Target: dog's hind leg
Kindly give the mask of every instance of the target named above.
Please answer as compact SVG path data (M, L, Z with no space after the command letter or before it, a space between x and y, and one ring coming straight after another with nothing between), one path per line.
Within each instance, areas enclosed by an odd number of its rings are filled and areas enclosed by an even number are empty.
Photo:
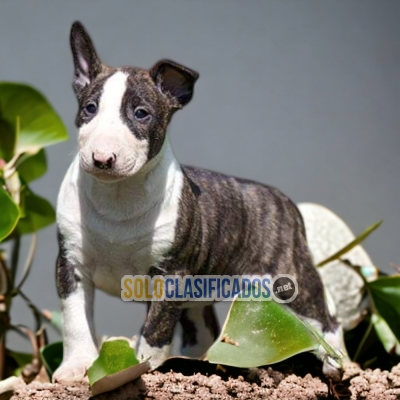
M196 358L204 355L217 338L219 334L219 326L213 305L194 305L193 303L192 307L183 309L180 320L182 328L182 344L181 351L183 355Z
M138 351L138 358L142 361L149 359L151 368L154 369L161 365L168 357L172 342L175 327L179 320L182 312L180 305L171 302L153 301L150 304L139 342Z

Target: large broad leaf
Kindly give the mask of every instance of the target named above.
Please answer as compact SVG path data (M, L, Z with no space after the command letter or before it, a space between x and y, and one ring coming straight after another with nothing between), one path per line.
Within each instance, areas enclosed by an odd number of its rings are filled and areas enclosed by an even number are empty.
M7 191L0 186L0 241L6 238L12 231L16 225L19 219L20 215L20 211L18 207L11 198Z
M284 306L273 301L241 301L235 300L232 305L219 339L210 348L206 358L209 362L232 366L249 368L278 362L302 352L315 350L321 343L322 338L315 334L312 327L308 326Z
M13 154L21 154L25 152L33 154L37 153L41 148L67 139L67 132L60 118L52 107L42 94L33 88L27 85L8 82L0 82L0 129L2 129L1 153L5 153L9 159L10 146L14 147Z
M88 374L89 382L92 387L92 396L115 389L137 378L151 368L148 361L140 363L136 356L135 352L130 346L127 340L111 340L103 343L99 356L88 369Z
M375 308L379 314L386 322L398 340L400 340L400 275L395 275L393 276L388 276L380 277L372 282L367 282L367 286L372 297Z
M21 202L22 210L23 214L16 227L17 234L26 234L35 232L51 224L55 221L55 212L51 204L45 199L35 194L27 188L22 191Z
M46 157L44 149L42 149L37 153L28 157L19 165L17 169L20 176L26 183L28 183L39 178L46 172L47 168L47 164Z

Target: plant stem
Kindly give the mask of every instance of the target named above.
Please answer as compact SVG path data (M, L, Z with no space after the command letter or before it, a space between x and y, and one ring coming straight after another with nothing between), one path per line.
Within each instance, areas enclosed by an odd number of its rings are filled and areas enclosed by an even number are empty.
M6 356L5 352L6 344L6 333L9 327L9 309L8 305L9 303L8 298L3 297L2 302L0 305L2 309L0 309L0 382L4 378L5 356Z
M353 358L353 361L357 362L356 361L359 356L364 345L371 331L373 325L372 320L372 318L370 318L370 321L367 329L359 345Z
M34 257L36 249L37 241L37 237L36 233L33 233L30 247L28 255L26 260L25 265L20 282L19 281L18 285L12 290L18 292L24 283L29 274Z
M10 286L11 282L10 272L1 253L0 255L0 278L2 281L0 287L0 380L4 379L5 357L5 349L6 333L9 326L9 321L10 317L9 314L11 298Z
M9 272L9 281L8 281L6 293L2 294L3 299L1 304L3 306L0 310L0 380L4 378L5 356L6 337L6 333L9 328L10 324L10 310L12 298L12 293L14 286L17 273L20 251L21 239L19 235L15 237L12 248L11 257L11 269L7 270L7 266L5 264L3 260L1 260L4 271L7 275L8 270Z
M31 310L36 324L35 332L39 330L40 330L42 323L42 314L41 310L39 310L23 292L19 288L18 293L23 299L24 299L28 306Z
M21 238L19 235L15 237L12 249L11 258L11 290L14 288L18 265L20 252Z
M5 335L0 337L0 382L3 378L4 380L4 374L5 356Z

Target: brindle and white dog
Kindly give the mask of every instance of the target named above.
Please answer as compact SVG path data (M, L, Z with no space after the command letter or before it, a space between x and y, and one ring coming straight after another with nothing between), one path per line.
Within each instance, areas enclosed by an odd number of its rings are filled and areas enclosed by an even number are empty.
M90 38L78 21L72 26L70 39L75 69L74 88L79 105L76 123L79 129L79 150L63 181L59 194L57 212L60 251L57 262L57 287L61 300L64 325L64 359L54 376L54 381L69 382L83 379L87 368L98 354L93 323L94 287L116 296L121 295L121 279L124 275L187 274L191 275L290 274L297 278L299 294L290 307L300 315L315 323L330 343L337 347L341 347L341 329L327 308L322 284L309 253L302 218L294 203L277 189L261 184L179 164L173 154L166 132L172 116L191 100L198 72L168 60L162 60L149 70L131 67L113 68L100 63ZM199 302L197 307L185 308L185 303L169 302L151 302L138 345L138 355L143 359L150 357L151 368L156 368L167 358L176 324L180 322L183 328L184 354L200 357L218 336L218 326L212 306ZM339 366L321 348L318 355L324 362L324 372L337 376Z

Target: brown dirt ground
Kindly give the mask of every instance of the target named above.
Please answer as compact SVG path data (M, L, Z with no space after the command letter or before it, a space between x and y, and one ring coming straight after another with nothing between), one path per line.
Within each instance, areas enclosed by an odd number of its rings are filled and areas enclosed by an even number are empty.
M362 371L355 363L347 368L342 382L334 384L326 380L321 373L321 366L314 357L308 354L304 354L292 358L284 363L276 364L272 367L267 367L250 369L222 368L201 361L178 359L170 359L160 370L143 375L140 379L127 384L117 390L96 396L95 400L113 399L118 400L138 399L145 400L187 400L191 399L214 400L247 399L288 399L292 400L331 399L359 399L374 400L382 399L389 400L400 399L400 364L388 371L376 369ZM21 385L10 400L32 400L63 399L86 400L90 398L90 391L87 383L74 387L35 381L28 385Z

